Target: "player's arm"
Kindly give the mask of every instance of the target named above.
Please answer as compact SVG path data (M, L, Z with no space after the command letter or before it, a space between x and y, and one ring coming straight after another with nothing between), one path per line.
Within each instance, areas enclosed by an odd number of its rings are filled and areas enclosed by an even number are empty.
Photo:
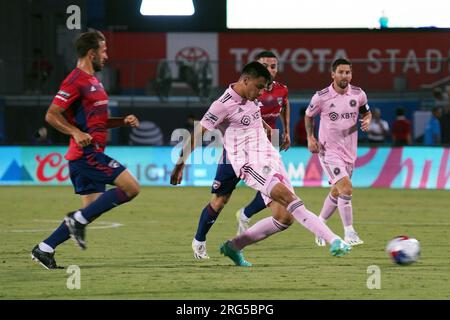
M139 126L139 122L138 118L134 115L129 115L125 117L116 117L108 118L107 123L107 128L115 128L125 126L137 127Z
M50 125L62 133L72 136L77 144L81 147L86 147L91 143L92 137L87 133L81 131L76 127L69 123L62 113L66 110L61 107L53 103L52 103L48 109L46 114L45 119Z
M203 135L208 129L204 127L199 123L198 123L194 130L191 134L189 138L184 142L180 156L171 174L170 183L173 185L181 184L185 163L197 145L201 145Z
M359 113L362 118L360 119L361 125L361 129L363 132L367 132L369 129L372 118L372 115L368 105L366 104L359 108Z
M284 108L282 108L281 113L281 119L283 131L283 142L280 148L282 150L288 150L291 144L290 135L290 104L288 99Z
M305 131L306 129L308 147L309 151L313 153L318 153L319 151L319 145L314 135L314 117L311 117L307 115L305 115Z

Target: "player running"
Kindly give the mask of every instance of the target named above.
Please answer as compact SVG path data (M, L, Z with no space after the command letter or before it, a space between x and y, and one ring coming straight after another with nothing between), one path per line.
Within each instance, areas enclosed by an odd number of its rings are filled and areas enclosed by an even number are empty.
M46 121L61 132L71 136L69 148L65 157L69 162L70 177L76 194L81 196L82 208L68 214L58 228L46 239L34 247L31 253L32 259L38 262L47 269L58 269L54 256L56 247L72 237L81 249L86 249L85 234L86 226L105 212L134 198L139 192L139 185L137 181L125 167L115 160L103 153L106 145L107 135L107 129L122 126L138 127L139 123L138 119L133 115L129 115L123 118L108 118L108 96L99 80L94 76L95 72L101 71L108 58L105 37L98 30L81 34L75 44L78 57L77 66L65 79L49 108L46 115ZM105 184L113 184L117 187L105 191Z

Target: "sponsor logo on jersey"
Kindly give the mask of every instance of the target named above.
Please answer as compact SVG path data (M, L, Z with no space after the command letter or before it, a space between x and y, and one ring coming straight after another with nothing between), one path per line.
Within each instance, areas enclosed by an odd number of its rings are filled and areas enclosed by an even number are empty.
M59 90L57 94L67 99L70 98L71 95L68 93L62 90Z
M210 112L207 112L206 116L205 114L205 119L211 121L213 123L215 123L218 119L218 117Z
M242 117L241 122L243 125L248 126L250 124L251 120L251 118L247 115L246 115Z
M96 89L93 85L92 87L91 85L90 92L92 92L96 91Z
M120 165L117 161L113 160L111 160L108 164L109 167L112 168L116 168L120 167Z
M331 121L335 121L339 119L339 114L338 114L335 112L331 112L329 115L329 117Z

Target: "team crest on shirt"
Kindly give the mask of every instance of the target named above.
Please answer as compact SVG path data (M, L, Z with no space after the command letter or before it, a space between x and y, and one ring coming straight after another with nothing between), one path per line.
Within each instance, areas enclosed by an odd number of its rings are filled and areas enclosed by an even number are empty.
M357 105L357 101L353 99L351 99L349 103L351 107L355 107Z
M112 160L108 163L108 167L115 169L116 168L120 167L120 165L117 161L113 160Z
M248 126L250 124L251 120L249 116L246 115L242 117L241 122L243 125Z
M219 188L220 188L221 184L221 182L217 180L214 180L212 186L213 189L216 190Z
M334 168L333 172L334 172L335 175L339 175L340 173L340 169L338 168Z
M282 106L283 100L283 98L282 97L278 97L277 100L279 106Z
M271 169L269 166L264 166L263 168L263 172L266 176L267 175L270 173Z

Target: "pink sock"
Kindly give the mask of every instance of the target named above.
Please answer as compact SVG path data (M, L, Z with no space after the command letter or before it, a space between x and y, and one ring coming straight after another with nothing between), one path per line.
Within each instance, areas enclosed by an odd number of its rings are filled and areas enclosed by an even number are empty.
M333 197L331 193L330 192L324 201L324 203L322 209L320 213L320 217L324 220L328 220L334 212L336 209L338 205L338 201L337 199Z
M288 225L285 225L279 222L272 217L268 217L259 221L240 235L231 240L232 245L235 249L240 250L249 245L257 242L266 238L275 233L283 231L289 227Z
M342 222L344 226L344 227L351 226L353 221L352 204L351 199L352 201L352 196L342 195L341 194L338 198L338 207Z
M322 237L326 242L331 243L339 237L333 233L326 224L321 221L315 214L306 209L302 201L298 198L290 203L287 207L288 212L290 212L298 222L299 222L306 228L316 235Z

